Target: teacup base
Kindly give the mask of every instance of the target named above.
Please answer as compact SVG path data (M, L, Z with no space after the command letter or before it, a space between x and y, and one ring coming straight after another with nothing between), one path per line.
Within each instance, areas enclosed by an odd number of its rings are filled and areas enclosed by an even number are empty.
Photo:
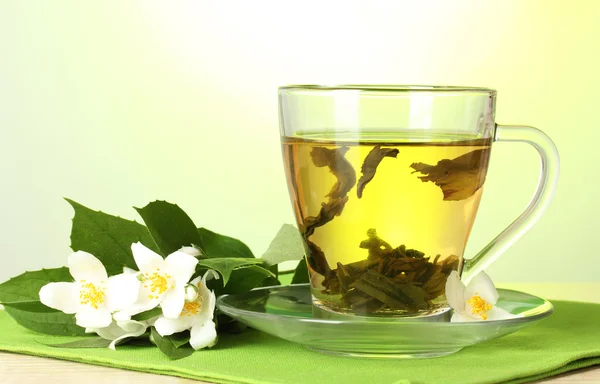
M411 322L417 321L420 322L447 322L450 320L451 308L447 306L441 307L420 313L414 314L396 313L392 312L388 313L364 314L341 311L334 309L314 296L312 298L313 309L312 310L314 318L331 320L354 321L385 322L391 321L396 322L404 321Z

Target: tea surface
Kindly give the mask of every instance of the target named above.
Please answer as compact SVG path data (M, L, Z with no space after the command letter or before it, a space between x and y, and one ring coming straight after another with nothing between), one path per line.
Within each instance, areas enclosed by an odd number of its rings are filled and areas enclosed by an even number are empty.
M283 138L283 152L292 201L306 247L313 292L319 304L336 311L365 314L408 315L431 313L445 306L444 284L451 270L460 270L464 250L478 208L487 169L491 140L465 137L429 137L420 141L386 140L374 137L351 141L338 136L332 139L314 136Z

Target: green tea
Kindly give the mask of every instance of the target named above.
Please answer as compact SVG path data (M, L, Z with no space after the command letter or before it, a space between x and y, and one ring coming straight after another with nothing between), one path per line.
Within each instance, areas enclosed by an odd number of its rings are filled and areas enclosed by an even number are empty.
M339 312L376 315L421 315L435 312L446 305L444 291L446 279L451 270L461 270L463 253L478 208L487 169L491 140L466 137L429 137L422 141L384 140L376 137L355 141L314 136L283 138L283 150L289 188L299 227L305 243L312 289L316 304Z

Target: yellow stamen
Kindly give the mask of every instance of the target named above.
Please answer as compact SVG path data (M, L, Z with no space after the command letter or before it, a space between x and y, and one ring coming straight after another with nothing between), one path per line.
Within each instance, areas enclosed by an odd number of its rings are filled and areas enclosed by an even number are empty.
M173 283L169 284L172 277L168 274L161 274L158 272L154 272L152 273L144 273L144 288L149 288L150 292L159 295L165 293L169 289L173 287ZM152 298L152 294L147 297ZM153 297L158 298L158 295Z
M492 305L486 301L481 297L476 292L471 298L467 300L467 305L469 305L473 314L474 315L478 316L483 320L487 320L488 317L486 313L492 309Z
M201 309L202 307L202 303L201 299L199 299L193 302L186 302L182 311L180 315L180 316L184 316L184 315L188 316L197 315Z
M105 300L105 293L103 287L99 287L92 283L86 283L85 280L81 280L80 299L80 304L84 305L89 304L92 308L97 309L99 308L99 305L103 304Z

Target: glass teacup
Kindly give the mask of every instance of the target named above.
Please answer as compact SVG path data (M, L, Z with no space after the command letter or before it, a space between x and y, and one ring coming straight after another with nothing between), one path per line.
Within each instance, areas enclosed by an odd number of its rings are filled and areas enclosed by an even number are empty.
M467 281L494 261L537 222L549 204L557 184L559 161L556 149L550 138L536 128L521 126L498 126L494 119L496 91L485 88L461 87L370 85L318 86L300 85L279 88L280 128L288 186L296 218L305 246L314 305L321 309L344 314L377 316L421 317L446 311L445 283L451 271L457 271ZM542 159L541 175L537 191L528 207L514 222L473 258L464 259L463 254L481 199L493 141L517 141L531 143L538 151Z

